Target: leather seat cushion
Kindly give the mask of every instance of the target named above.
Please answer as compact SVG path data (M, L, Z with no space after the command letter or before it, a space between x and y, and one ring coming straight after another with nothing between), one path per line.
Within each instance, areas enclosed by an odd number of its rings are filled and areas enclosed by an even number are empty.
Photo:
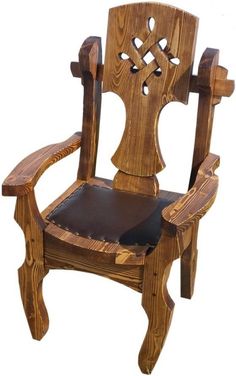
M49 221L66 230L83 237L123 244L124 245L156 245L161 235L161 213L164 208L174 201L166 198L158 198L130 193L93 185L85 184L76 190L53 210L47 217Z

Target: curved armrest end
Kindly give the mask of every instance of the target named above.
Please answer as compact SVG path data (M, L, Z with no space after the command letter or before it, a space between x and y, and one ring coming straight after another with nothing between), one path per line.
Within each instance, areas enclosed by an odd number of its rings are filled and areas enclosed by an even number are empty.
M200 220L206 213L215 201L218 185L218 177L214 174L214 170L219 166L219 157L213 154L209 154L199 168L195 183L191 189L183 196L178 200L164 209L162 212L162 218L164 227L170 232L175 233L178 231L184 231L197 220Z
M26 194L31 191L32 191L38 180L45 170L52 165L75 151L80 147L81 143L81 133L77 132L64 142L59 143L47 146L31 154L24 159L16 166L3 183L2 188L2 194L5 196L21 196Z

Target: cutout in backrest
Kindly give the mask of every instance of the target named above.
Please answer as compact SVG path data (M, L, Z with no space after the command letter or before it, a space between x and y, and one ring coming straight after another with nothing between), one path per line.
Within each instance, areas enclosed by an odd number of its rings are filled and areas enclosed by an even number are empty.
M125 60L129 59L129 56L125 53L123 52L119 54L121 60Z
M139 71L136 65L132 65L134 66L131 66L130 71L133 73L137 73Z
M144 82L142 87L142 91L143 95L146 95L144 96L148 95L149 91L148 86L146 82Z
M148 20L148 26L150 31L153 31L155 24L155 19L153 17L149 17Z
M161 38L163 39L159 40L158 44L162 51L163 50L166 48L167 44L167 39L165 38Z
M119 146L112 159L113 164L119 169L127 174L139 176L152 176L163 169L164 163L160 150L157 135L157 125L160 112L163 107L172 100L187 103L189 91L189 82L192 69L197 27L197 18L179 9L158 3L136 3L110 9L107 37L106 53L105 57L103 91L112 91L120 96L126 106L126 126Z
M136 37L137 38L133 38L133 43L134 45L137 49L141 47L143 43L141 40L142 39L140 39Z
M158 67L154 72L154 73L156 76L160 76L162 72L160 67Z
M149 51L142 57L144 58L142 58L144 62L148 65L150 63L154 60L155 60L155 56L153 55L151 51Z
M180 63L180 59L176 57L177 58L172 57L174 58L170 58L170 62L174 64L175 65L179 65Z

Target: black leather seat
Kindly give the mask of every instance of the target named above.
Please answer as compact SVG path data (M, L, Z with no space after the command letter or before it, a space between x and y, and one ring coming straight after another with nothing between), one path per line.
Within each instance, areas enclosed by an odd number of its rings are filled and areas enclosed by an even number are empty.
M174 201L174 199L160 197L156 198L92 185L86 184L76 190L65 200L50 213L47 218L49 221L66 230L83 237L128 245L149 245L154 246L158 243L161 233L161 213L163 209Z

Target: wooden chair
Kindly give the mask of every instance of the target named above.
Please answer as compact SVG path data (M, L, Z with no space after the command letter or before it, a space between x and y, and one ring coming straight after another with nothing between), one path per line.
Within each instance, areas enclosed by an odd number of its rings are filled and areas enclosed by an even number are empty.
M112 8L109 14L105 61L103 66L100 37L91 37L85 40L79 52L79 62L70 63L73 76L81 78L84 89L84 104L82 133L78 132L64 142L48 146L32 154L19 163L3 183L3 195L17 196L15 218L25 234L26 246L26 258L19 270L19 283L25 312L33 338L40 340L47 332L49 321L42 294L42 281L50 269L74 269L93 273L110 278L142 293L142 305L148 316L149 325L139 356L139 365L142 373L151 373L161 351L170 325L174 304L169 295L166 286L172 263L176 259L181 258L181 296L190 299L193 293L197 256L197 234L199 220L208 210L215 200L219 178L213 173L219 164L219 156L209 153L214 109L223 96L230 96L234 89L234 82L227 79L227 70L218 64L219 50L207 48L201 58L197 76L192 75L192 70L198 22L197 18L177 8L157 3L138 3ZM157 137L157 125L160 112L165 105L173 100L187 104L189 92L198 93L199 99L195 143L189 189L186 195L160 190L156 176L164 167ZM122 98L126 109L126 124L121 142L112 159L118 171L112 181L96 177L95 173L102 91L116 93ZM41 214L38 209L33 188L45 169L80 148L80 162L76 181Z

